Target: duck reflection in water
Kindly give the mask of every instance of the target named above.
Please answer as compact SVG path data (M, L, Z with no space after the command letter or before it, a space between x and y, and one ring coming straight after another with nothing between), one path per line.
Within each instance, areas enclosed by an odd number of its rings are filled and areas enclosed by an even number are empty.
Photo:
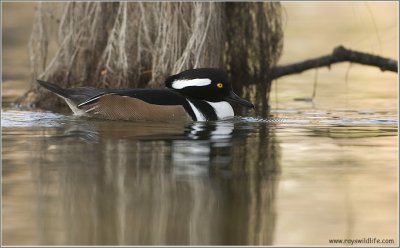
M36 174L50 178L55 176L63 180L37 180L37 199L41 206L37 215L40 225L37 230L43 238L42 244L57 243L56 236L64 236L62 244L131 245L267 245L272 244L275 225L275 197L276 185L279 168L273 127L267 125L233 120L234 121L196 122L187 124L145 123L102 121L68 127L52 139L44 138L41 151L34 160L33 170L39 170ZM50 193L44 189L49 187L58 188L57 193L48 198ZM50 142L56 148L49 151L45 148ZM53 167L51 174L48 169L49 160Z

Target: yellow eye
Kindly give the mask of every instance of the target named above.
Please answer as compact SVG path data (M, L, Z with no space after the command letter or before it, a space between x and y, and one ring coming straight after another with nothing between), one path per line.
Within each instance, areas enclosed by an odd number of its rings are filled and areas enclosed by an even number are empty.
M217 83L217 87L220 88L224 87L223 86L223 84L221 83Z

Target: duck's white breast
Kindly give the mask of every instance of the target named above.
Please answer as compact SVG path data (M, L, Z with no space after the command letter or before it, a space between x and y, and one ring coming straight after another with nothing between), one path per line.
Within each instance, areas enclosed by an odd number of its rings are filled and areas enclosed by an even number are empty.
M208 102L207 100L207 103L213 107L215 111L218 118L219 119L223 119L234 116L234 112L232 107L229 103L225 101L217 102Z

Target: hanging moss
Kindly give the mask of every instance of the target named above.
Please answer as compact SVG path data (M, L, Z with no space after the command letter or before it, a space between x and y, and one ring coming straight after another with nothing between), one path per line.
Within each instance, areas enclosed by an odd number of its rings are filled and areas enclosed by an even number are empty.
M107 2L67 2L62 4L46 3L38 3L34 25L29 45L32 68L32 88L19 100L34 102L39 108L52 109L64 105L59 99L38 88L34 80L38 78L54 82L65 87L78 86L85 86L115 88L162 87L167 76L189 68L210 67L222 68L229 72L233 80L234 87L237 91L250 84L260 85L266 100L269 90L268 70L277 63L282 47L281 8L280 3L235 3L171 2L146 3L142 2ZM49 43L57 43L57 53L49 59Z

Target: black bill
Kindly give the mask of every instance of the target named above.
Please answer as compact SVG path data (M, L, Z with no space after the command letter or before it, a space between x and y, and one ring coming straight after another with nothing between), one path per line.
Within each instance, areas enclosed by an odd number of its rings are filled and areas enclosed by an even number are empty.
M250 108L254 108L254 105L250 102L241 98L232 91L231 91L230 95L226 97L225 96L226 100L229 100L240 104L246 107Z

